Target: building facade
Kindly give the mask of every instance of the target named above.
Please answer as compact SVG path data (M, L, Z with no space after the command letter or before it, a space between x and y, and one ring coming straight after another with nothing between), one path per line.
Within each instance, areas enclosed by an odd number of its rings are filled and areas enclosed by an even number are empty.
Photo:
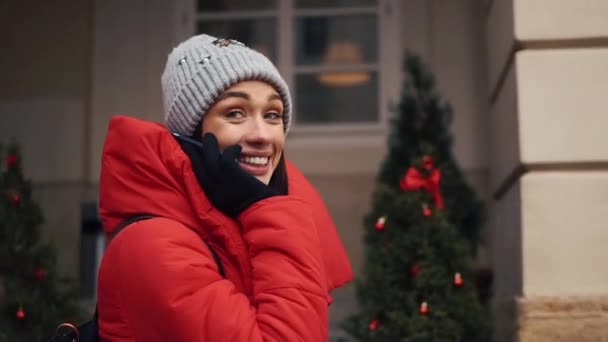
M109 118L120 113L156 121L162 121L160 77L167 54L176 43L192 34L209 31L242 36L273 59L295 92L297 120L287 142L287 155L315 183L329 206L356 271L363 264L362 219L370 205L376 171L385 154L389 115L400 99L402 77L401 62L406 49L423 56L437 76L439 90L454 107L455 154L466 176L490 208L478 264L494 269L494 297L498 341L597 341L608 337L608 273L599 264L607 256L608 226L604 220L608 202L608 141L604 138L608 125L603 96L608 85L608 2L601 0L432 0L282 1L104 0L39 2L10 0L0 3L0 25L8 38L0 65L4 81L0 93L0 140L13 136L23 144L26 176L31 177L46 218L45 233L59 243L61 267L76 278L79 273L81 236L81 204L97 200L101 150ZM333 331L339 335L338 322L356 307L352 285L337 291L331 313Z

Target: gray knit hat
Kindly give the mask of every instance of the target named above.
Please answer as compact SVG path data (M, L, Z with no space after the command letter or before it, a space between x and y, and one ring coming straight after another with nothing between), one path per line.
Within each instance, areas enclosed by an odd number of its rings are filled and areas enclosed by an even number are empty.
M214 37L203 34L192 37L176 46L168 56L166 66L161 78L165 115L165 124L172 131L191 136L204 115L220 94L233 85L241 81L256 80L265 81L274 87L282 98L284 108L283 117L285 133L290 127L292 105L289 90L286 83L270 60L262 54L235 40Z

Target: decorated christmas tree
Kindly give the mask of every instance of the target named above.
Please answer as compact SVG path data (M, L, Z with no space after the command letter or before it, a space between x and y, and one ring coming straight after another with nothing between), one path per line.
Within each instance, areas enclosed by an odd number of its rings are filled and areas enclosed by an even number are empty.
M449 130L452 114L451 106L442 99L435 89L435 78L418 56L407 55L404 65L406 75L399 108L393 121L388 143L388 154L379 171L371 211L364 219L365 265L356 283L360 311L344 322L345 331L358 341L438 341L487 342L492 340L491 317L476 293L474 256L480 242L483 206L466 181L452 153L452 137Z
M12 143L8 149L8 153L0 153L4 162L0 170L0 342L11 341L43 341L51 335L58 324L66 321L79 322L82 316L82 312L77 304L77 292L68 279L58 273L54 244L42 241L40 227L44 221L40 208L32 199L30 182L24 179L21 158L17 144Z

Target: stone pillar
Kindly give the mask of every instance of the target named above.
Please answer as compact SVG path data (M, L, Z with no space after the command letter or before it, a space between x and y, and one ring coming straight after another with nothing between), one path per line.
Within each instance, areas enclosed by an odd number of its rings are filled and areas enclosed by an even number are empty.
M603 265L608 258L608 22L608 0L494 0L488 5L486 20L490 92L491 152L491 185L494 195L491 219L494 232L494 267L496 272L494 304L496 315L498 341L542 342L547 341L608 341L608 268Z

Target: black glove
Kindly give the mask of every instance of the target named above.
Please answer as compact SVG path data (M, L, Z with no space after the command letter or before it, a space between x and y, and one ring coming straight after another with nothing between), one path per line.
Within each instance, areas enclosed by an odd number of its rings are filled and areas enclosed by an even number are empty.
M193 170L203 190L212 204L217 208L229 216L235 218L243 211L251 205L266 198L279 195L278 193L241 168L237 160L242 148L239 144L227 147L222 154L219 149L218 142L214 134L208 133L204 135L202 144L194 139L186 137L173 133L184 151L191 159Z

